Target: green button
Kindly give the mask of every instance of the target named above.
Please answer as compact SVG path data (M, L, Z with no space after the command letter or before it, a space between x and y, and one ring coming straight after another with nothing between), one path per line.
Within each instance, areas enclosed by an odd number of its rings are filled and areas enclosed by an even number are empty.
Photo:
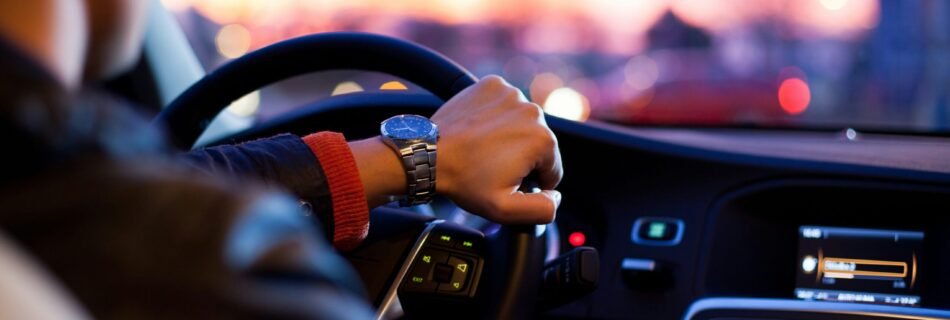
M431 255L423 255L422 260L426 263L431 263L431 259L432 259Z
M463 247L466 247L471 248L473 245L474 244L470 241L463 241L462 244Z
M438 238L442 241L449 242L451 241L451 237L447 235L443 235Z
M415 283L422 283L424 280L424 278L422 277L412 277L411 281Z
M662 222L652 222L649 226L648 233L648 237L653 238L663 238L664 235L666 230L666 224Z

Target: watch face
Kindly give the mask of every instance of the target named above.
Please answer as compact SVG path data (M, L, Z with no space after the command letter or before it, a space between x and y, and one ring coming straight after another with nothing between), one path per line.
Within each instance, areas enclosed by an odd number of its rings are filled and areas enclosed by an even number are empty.
M401 115L385 120L382 125L383 133L393 139L408 140L421 139L427 137L433 129L432 123L425 117L413 115Z

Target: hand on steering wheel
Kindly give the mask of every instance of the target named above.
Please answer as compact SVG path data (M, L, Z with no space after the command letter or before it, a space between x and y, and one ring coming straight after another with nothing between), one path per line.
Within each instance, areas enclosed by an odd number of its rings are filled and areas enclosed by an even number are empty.
M301 74L334 69L358 69L392 74L414 83L447 102L432 118L443 129L439 147L438 191L453 199L459 206L500 222L532 224L503 226L488 239L487 253L491 258L485 265L485 274L495 274L491 281L481 281L470 316L497 319L526 318L534 311L543 257L544 244L533 224L552 221L561 195L553 190L561 178L561 164L556 140L545 124L542 112L537 105L527 102L518 91L496 76L478 81L465 69L435 52L405 41L376 35L352 33L329 33L296 38L266 47L234 60L211 73L183 93L154 120L169 129L170 142L181 149L191 148L213 117L231 102L266 85ZM529 174L538 177L536 181L544 191L539 194L527 194L516 191ZM403 279L396 279L386 288L384 301L391 301ZM405 272L415 256L410 253L401 272ZM370 274L377 275L391 270L370 270ZM425 242L416 241L416 249Z
M556 138L547 126L539 106L526 100L519 90L497 76L488 76L460 92L444 104L431 118L440 127L436 188L438 193L447 197L465 210L501 224L547 224L554 220L561 196L554 188L561 181L562 170ZM404 169L390 149L378 137L350 143L354 155L367 198L371 207L387 203L392 196L404 194L406 185ZM519 189L528 175L542 191L534 193L525 193Z
M439 141L438 192L448 197L465 210L482 216L499 223L547 224L553 220L562 195L554 189L562 178L562 167L556 138L545 122L542 110L537 104L528 102L520 91L497 76L487 76L473 86L467 88L444 104L432 117L432 121L439 125L441 137ZM527 194L519 190L523 179L532 172L536 173L541 192Z

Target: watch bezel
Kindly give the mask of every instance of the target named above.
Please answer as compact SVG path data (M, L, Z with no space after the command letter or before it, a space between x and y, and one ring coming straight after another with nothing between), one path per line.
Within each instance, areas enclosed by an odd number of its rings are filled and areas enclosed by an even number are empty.
M423 116L408 114L404 114L402 115L398 115L388 118L380 123L380 133L388 139L404 143L409 142L425 142L438 139L438 126L428 118ZM407 118L410 117L427 121L430 125L430 130L416 138L405 139L394 136L387 130L387 123L398 118Z

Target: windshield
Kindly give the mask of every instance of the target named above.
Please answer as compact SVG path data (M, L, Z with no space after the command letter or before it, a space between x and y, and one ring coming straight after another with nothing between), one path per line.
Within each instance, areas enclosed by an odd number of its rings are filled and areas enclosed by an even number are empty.
M359 31L383 34L418 42L452 58L477 75L498 74L520 88L550 114L578 121L600 120L634 125L739 126L797 128L853 128L873 130L943 132L950 130L950 1L858 0L728 0L610 1L531 0L527 1L431 0L395 1L344 0L162 0L178 18L207 71L256 48L298 35L334 31ZM323 96L401 87L392 77L356 72L328 72L289 81L254 94L244 113L262 120Z

